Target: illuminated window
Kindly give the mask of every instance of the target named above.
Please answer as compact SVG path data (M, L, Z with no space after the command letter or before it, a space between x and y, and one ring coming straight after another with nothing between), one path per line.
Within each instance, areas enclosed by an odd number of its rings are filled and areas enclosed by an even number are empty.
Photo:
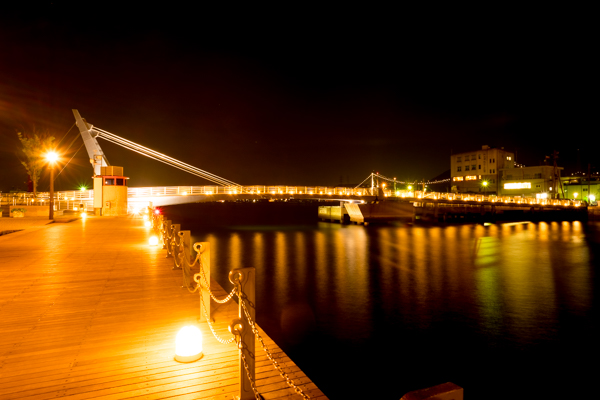
M509 156L507 156L507 160L511 160L511 157Z
M454 176L453 181L463 181L463 177L455 177Z
M505 183L504 185L504 189L530 189L531 187L531 183L529 182L516 182L512 183Z
M477 180L477 176L466 176L465 179L468 180Z
M106 180L105 178L105 181L104 185L115 185L115 179L113 178L107 178Z

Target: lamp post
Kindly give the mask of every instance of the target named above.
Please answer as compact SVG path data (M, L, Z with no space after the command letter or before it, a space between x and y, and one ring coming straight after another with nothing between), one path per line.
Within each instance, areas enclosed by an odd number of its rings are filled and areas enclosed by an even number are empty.
M49 204L49 219L54 221L54 169L55 163L58 159L58 154L52 151L46 154L46 159L49 163L50 171L50 181Z

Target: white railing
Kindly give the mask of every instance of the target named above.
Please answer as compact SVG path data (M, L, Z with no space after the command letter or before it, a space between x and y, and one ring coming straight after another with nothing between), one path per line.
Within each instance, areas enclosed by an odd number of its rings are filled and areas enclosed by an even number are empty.
M358 197L371 196L371 188L360 188L313 186L256 186L175 186L153 187L128 187L128 199L133 200L159 196L214 195L236 195L241 194L261 196L265 195L272 196L296 196L300 195L318 198L325 196L335 198L340 196L349 197L354 196ZM544 199L531 197L513 196L501 196L482 194L431 192L400 190L384 190L384 197L410 200L417 199L481 202L566 207L582 207L586 203L580 200L564 199ZM93 207L93 190L74 190L72 191L59 191L55 193L55 209L60 210L80 210L82 203L84 208L90 211ZM39 192L35 200L32 193L22 193L1 194L1 202L5 205L47 205L49 196L47 192Z
M228 194L232 195L241 194L266 195L324 195L366 196L370 195L370 188L364 188L331 187L321 186L262 186L257 185L253 186L176 186L154 187L128 187L128 198L158 196L197 195L207 195Z

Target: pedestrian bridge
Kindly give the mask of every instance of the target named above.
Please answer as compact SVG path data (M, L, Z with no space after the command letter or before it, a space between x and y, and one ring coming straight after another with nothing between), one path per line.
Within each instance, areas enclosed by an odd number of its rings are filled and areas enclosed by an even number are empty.
M501 196L477 194L466 194L400 190L393 191L382 188L362 188L315 186L255 186L176 186L128 187L128 207L129 211L149 206L162 206L201 202L252 201L279 201L302 200L331 201L358 203L368 203L385 200L412 203L415 207L442 205L490 206L512 208L533 207L551 209L588 208L584 201L563 199L545 199L516 196ZM93 190L55 191L55 210L93 210ZM2 205L48 205L49 193L39 193L38 199L33 199L32 193L3 194Z

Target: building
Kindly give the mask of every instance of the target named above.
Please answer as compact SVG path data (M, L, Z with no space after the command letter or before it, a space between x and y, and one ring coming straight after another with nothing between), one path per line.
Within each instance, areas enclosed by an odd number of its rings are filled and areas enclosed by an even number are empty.
M595 204L599 198L600 200L600 174L596 173L587 175L579 174L561 178L565 194L565 198L572 199L583 200L591 204Z
M516 196L546 198L564 198L564 193L561 181L561 175L562 167L555 167L551 165L542 165L540 166L504 168L500 170L500 183L498 195L505 196Z
M500 187L500 170L514 168L515 162L513 153L504 150L504 148L492 148L485 145L479 150L451 155L451 191L461 193L467 192L476 193L499 193Z

